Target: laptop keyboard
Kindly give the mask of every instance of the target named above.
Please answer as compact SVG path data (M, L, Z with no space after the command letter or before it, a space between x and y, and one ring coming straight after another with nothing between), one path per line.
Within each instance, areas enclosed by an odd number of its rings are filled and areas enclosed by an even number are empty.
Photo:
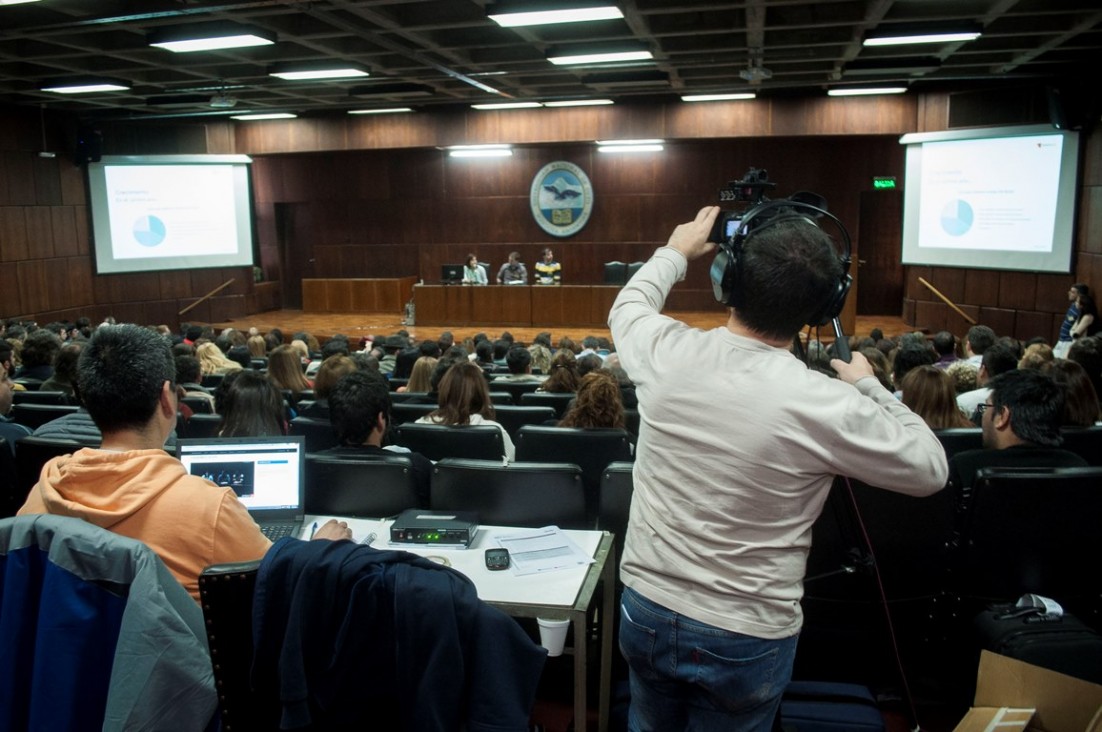
M295 535L296 530L301 525L294 523L279 523L275 524L265 524L260 527L263 534L273 542L286 537Z

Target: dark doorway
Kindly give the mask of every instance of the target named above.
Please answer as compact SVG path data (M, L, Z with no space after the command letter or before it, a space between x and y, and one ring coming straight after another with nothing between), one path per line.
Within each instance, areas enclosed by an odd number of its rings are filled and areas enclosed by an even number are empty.
M902 222L902 191L867 191L861 193L858 240L859 248L860 285L857 291L857 315L887 315L898 316L902 313L904 284L904 270L901 262Z
M276 203L275 208L275 219L281 266L281 285L283 307L289 309L302 309L302 278L313 278L314 266L314 259L312 251L312 213L308 204L296 203Z

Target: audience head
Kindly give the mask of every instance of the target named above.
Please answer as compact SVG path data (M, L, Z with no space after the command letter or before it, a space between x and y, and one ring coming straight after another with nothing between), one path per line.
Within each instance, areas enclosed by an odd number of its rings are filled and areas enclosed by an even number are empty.
M412 367L410 376L406 385L407 391L412 392L428 392L432 390L431 378L439 359L431 356L422 356L417 359Z
M100 431L105 434L125 430L145 431L158 413L168 412L166 436L175 422L175 366L166 338L133 324L99 326L81 354L78 363L78 380L82 402Z
M1077 362L1083 367L1097 392L1102 395L1102 341L1097 337L1081 337L1073 342L1068 352L1068 359Z
M322 362L315 377L314 384L315 395L317 399L327 399L334 385L343 377L358 370L358 365L354 359L346 355L335 355Z
M991 346L996 342L996 334L990 327L982 325L974 325L968 330L965 340L965 348L969 354L980 356Z
M389 423L391 403L391 397L385 378L377 372L355 371L342 377L333 385L328 397L331 424L341 444L358 446L368 444L380 445Z
M953 381L957 395L976 390L978 370L976 366L966 360L959 360L949 365L946 369L946 373Z
M493 348L492 357L493 361L504 361L505 358L511 346L510 342L503 339L500 339L493 342Z
M951 332L943 330L935 334L932 340L933 347L936 353L942 357L955 354L956 344L956 338Z
M596 353L591 353L576 359L576 367L579 378L583 377L589 373L603 367L603 360Z
M1047 343L1040 343L1027 346L1018 364L1018 368L1040 368L1045 364L1052 361L1054 357L1053 350Z
M200 362L203 375L223 373L242 369L241 365L228 359L214 343L207 342L199 345L196 349L196 354Z
M982 419L984 447L1000 449L1023 443L1039 446L1059 446L1062 440L1060 427L1064 417L1065 403L1064 390L1048 375L1039 371L1014 369L994 377L989 384L991 390Z
M471 363L466 356L453 347L440 358L435 366L430 379L430 392L438 392L440 384L444 376L450 369L454 365L458 363Z
M62 342L58 335L50 330L42 328L28 335L24 341L21 353L21 360L24 368L29 368L43 366L51 366L61 348Z
M305 340L293 339L290 345L294 350L300 359L300 361L310 361L310 350Z
M485 376L478 366L468 361L461 361L451 366L439 382L439 408L430 414L435 421L447 425L461 425L468 424L472 415L478 414L487 419L494 419L494 409L490 399Z
M440 347L437 341L431 340L425 340L420 343L418 350L421 357L439 358L441 351Z
M250 368L252 357L246 346L235 346L230 347L225 355L228 360L238 364L243 368Z
M531 358L531 366L534 372L537 368L542 374L546 374L550 371L551 357L551 352L548 346L535 342L528 348Z
M247 345L251 358L263 358L267 355L267 350L263 336L257 335L248 337Z
M78 362L83 346L82 342L64 344L58 352L54 362L54 371L55 379L74 385L78 383Z
M530 373L530 368L532 361L531 353L525 348L520 346L514 346L508 350L506 357L506 363L510 373L516 375L521 375Z
M905 341L901 345L896 354L892 371L893 381L897 388L901 388L902 382L910 370L920 366L931 365L934 361L933 355L924 342L920 344L915 342Z
M572 350L561 348L552 359L548 378L543 383L541 387L542 391L555 393L576 392L578 385L579 377L577 371L577 365L575 356Z
M453 345L455 341L453 333L449 331L443 331L437 340L441 352L445 351Z
M874 347L859 349L869 362L873 369L874 374L883 387L890 391L894 391L894 386L891 381L890 374L890 367L887 357L878 349Z
M1064 359L1050 360L1041 366L1041 371L1049 375L1065 391L1065 408L1063 422L1065 426L1090 427L1102 419L1102 410L1100 410L1098 395L1086 372L1081 365L1074 361Z
M902 402L925 421L931 429L964 428L974 426L958 407L953 380L942 370L932 365L920 365L910 370L902 380Z
M477 360L480 363L488 364L492 363L494 356L494 345L488 340L481 340L476 343L475 351Z
M596 428L625 427L625 419L620 387L619 383L613 375L603 370L596 370L587 374L581 379L577 392L577 396L559 424L563 427Z
M269 354L268 369L268 377L278 389L287 389L296 395L304 389L309 389L310 385L303 374L301 359L298 350L291 345L280 345Z
M873 328L870 332L869 336L875 343L883 339L884 337L883 331L879 328Z
M983 355L981 365L981 372L978 376L978 381L985 385L987 381L1001 374L1017 369L1019 357L1007 343L995 343L986 349Z
M176 383L181 384L188 384L199 383L201 376L200 363L196 357L188 355L175 356Z
M799 219L772 224L747 237L742 247L740 280L736 285L741 295L742 305L734 310L739 320L752 331L773 339L788 340L821 312L834 293L842 276L842 266L830 237L816 226Z
M251 369L246 369L226 376L218 390L221 394L217 411L222 417L219 435L223 437L246 437L277 436L285 434L285 415L283 398L279 390L266 375Z
M558 346L559 351L567 350L570 351L576 355L581 350L572 339L567 336L563 336L559 341Z
M193 343L203 336L203 328L199 325L187 325L184 330L184 335L185 339Z

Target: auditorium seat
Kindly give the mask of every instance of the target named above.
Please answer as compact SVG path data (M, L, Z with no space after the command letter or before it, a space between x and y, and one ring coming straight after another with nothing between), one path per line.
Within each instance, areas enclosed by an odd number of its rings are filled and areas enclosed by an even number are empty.
M956 454L964 451L982 448L982 430L978 427L973 428L956 428L935 430L934 433L942 444L948 458L952 458Z
M217 437L220 429L222 419L221 415L196 413L182 423L178 421L176 428L178 438L206 438Z
M411 423L437 409L438 405L434 403L416 403L396 402L391 405L391 416L393 424L398 425L407 423Z
M630 281L633 276L641 269L645 262L640 261L636 261L631 263L627 265L626 271L626 275L627 281Z
M446 426L442 425L405 423L397 426L395 430L397 443L434 461L449 457L466 457L474 459L496 460L500 462L504 455L504 449L501 430L495 425L463 426Z
M58 418L78 412L81 407L74 405L27 403L14 404L9 415L13 421L34 430L46 423Z
M330 421L314 419L300 416L291 420L288 434L295 436L306 436L306 453L316 453L338 445L339 441Z
M518 462L503 464L501 460L448 459L437 462L433 473L431 506L434 511L468 510L477 512L480 523L507 526L540 527L550 525L573 529L584 529L589 527L586 515L581 469L575 465L556 463L534 463Z
M495 421L501 424L515 441L520 428L525 425L543 425L548 422L556 419L555 412L551 407L535 406L509 406L505 405L499 406L495 405Z
M509 381L505 381L498 379L490 382L490 388L495 392L507 392L511 394L514 405L521 405L522 394L535 392L541 384L541 382L535 381L515 382Z
M75 403L66 392L60 391L22 391L12 390L13 404L32 404L70 405Z
M308 514L328 516L375 517L393 516L408 508L428 508L419 504L410 458L396 454L387 456L370 455L346 456L308 455L306 461L305 510Z
M17 480L13 495L14 500L18 503L17 508L23 504L29 491L38 481L43 467L49 460L57 456L71 454L87 446L99 446L97 445L87 445L77 441L40 437L28 436L19 439L16 443L15 459Z
M189 407L193 413L200 414L214 414L214 409L211 400L201 397L189 396L180 398L179 402Z
M577 395L571 392L567 393L559 393L537 392L527 393L522 395L520 404L523 406L545 406L552 407L555 411L555 415L557 419L561 419L569 405Z
M634 464L630 462L613 462L606 467L602 474L598 504L598 512L597 529L610 531L614 536L618 559L622 557L633 492L633 482L632 473Z
M613 261L604 263L603 270L603 282L607 285L624 285L627 280L627 264L619 261Z
M1102 425L1094 425L1089 427L1066 427L1061 430L1063 441L1061 445L1062 449L1068 450L1081 456L1092 466L1102 466Z

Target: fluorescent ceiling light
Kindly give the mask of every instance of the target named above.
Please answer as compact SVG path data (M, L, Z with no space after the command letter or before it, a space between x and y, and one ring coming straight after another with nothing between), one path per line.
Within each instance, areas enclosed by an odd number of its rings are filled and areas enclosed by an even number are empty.
M347 114L360 115L385 114L413 112L413 109L409 107L398 107L396 108L372 109L349 110Z
M605 146L634 145L661 145L664 141L660 139L626 139L624 140L600 140L596 141L596 145Z
M0 0L0 6L5 6L23 4L35 2L39 2L41 0Z
M570 55L549 56L548 61L555 65L569 65L634 61L648 60L653 59L652 52L645 50L635 51L607 52L595 52Z
M517 102L495 103L474 104L470 105L473 109L486 111L487 110L500 110L517 109L538 108L543 106L540 102Z
M587 99L585 100L572 100L544 102L544 107L571 107L590 106L611 105L615 103L610 99Z
M885 46L932 43L945 43L971 41L980 36L981 32L919 33L901 35L866 38L863 42L863 46Z
M272 33L250 26L228 23L214 22L172 26L160 29L150 34L148 38L149 45L180 53L269 45L275 42L276 36Z
M594 7L567 8L552 10L521 12L505 12L488 14L488 17L503 27L515 27L577 22L586 22L624 18L623 14L616 6L598 6Z
M270 75L286 80L294 81L301 80L327 80L360 77L365 77L369 75L366 71L356 68L347 67L343 68L336 68L290 71L271 72Z
M875 88L867 87L865 88L839 88L829 89L827 93L830 96L850 96L873 95L898 94L907 92L907 87L881 87Z
M495 149L452 149L448 152L450 157L465 158L480 158L503 157L512 156L513 151L507 148Z
M443 148L451 151L474 150L505 150L510 149L511 145L500 143L492 143L490 144L454 145Z
M237 120L248 121L286 119L292 119L298 116L291 113L257 113L253 114L234 115L230 118Z
M729 93L725 94L711 94L689 95L684 95L680 98L685 102L702 102L717 101L740 100L751 100L756 98L756 93Z
M597 148L598 152L605 153L653 152L658 152L664 149L663 145L659 144L619 144L615 145L604 145Z
M149 45L180 53L272 45L275 41L248 33L244 34L207 38L199 38L173 41L151 42Z
M70 84L58 84L47 87L42 87L41 91L58 93L63 94L74 94L113 91L124 91L129 90L129 86L121 85L113 83L74 83Z

